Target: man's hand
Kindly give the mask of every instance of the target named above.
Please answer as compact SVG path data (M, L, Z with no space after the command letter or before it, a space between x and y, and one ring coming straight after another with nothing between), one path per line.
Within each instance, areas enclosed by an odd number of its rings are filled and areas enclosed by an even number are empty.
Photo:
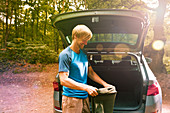
M97 90L99 90L95 87L91 86L87 86L86 91L87 91L89 95L93 96L97 96L98 95Z
M114 86L110 84L107 84L107 83L103 86L106 88L111 88L115 89L115 86Z

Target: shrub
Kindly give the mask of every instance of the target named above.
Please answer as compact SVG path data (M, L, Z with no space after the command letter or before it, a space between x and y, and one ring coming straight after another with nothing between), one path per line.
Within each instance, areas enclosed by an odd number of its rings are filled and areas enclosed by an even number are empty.
M8 42L6 53L4 53L7 59L10 60L19 62L22 61L27 61L25 62L33 64L40 63L47 64L51 63L55 63L58 62L58 55L55 51L51 50L50 49L47 45L39 44L27 44L25 40L21 38L14 38L14 40L10 42Z

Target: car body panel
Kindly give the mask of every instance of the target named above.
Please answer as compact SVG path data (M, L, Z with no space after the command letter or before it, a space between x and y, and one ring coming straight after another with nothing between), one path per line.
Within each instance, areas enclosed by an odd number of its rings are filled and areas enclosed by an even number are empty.
M145 113L155 112L160 113L162 113L162 94L160 91L160 94L155 96L147 96L146 104ZM161 89L158 90L161 91Z
M144 60L142 60L146 69L146 73L148 74L147 78L148 76L148 82L147 86L151 85L156 82L158 83L159 93L158 95L152 96L146 96L146 104L145 113L155 112L160 113L162 113L162 91L160 86L157 80L156 79L156 78L151 70L148 65L148 64L145 59L143 55L142 58Z

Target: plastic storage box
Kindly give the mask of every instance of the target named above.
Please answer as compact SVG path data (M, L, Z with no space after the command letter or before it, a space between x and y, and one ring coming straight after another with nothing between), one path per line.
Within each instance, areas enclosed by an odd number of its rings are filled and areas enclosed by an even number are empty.
M112 87L110 88L100 88L98 91L98 95L94 97L91 97L92 113L113 113L113 110L116 96L117 92L115 88L116 87Z

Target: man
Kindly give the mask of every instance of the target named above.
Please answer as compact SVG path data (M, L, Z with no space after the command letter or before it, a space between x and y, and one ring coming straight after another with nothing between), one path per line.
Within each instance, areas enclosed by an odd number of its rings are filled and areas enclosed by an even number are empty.
M62 106L63 113L90 113L88 94L92 96L96 96L98 95L97 90L95 87L87 85L87 76L91 79L105 87L113 87L112 85L108 84L99 77L93 70L89 63L86 55L82 50L87 43L92 37L92 33L90 29L87 26L83 25L77 25L72 31L72 44L60 53L59 58L59 74L61 85L63 85L63 89Z

